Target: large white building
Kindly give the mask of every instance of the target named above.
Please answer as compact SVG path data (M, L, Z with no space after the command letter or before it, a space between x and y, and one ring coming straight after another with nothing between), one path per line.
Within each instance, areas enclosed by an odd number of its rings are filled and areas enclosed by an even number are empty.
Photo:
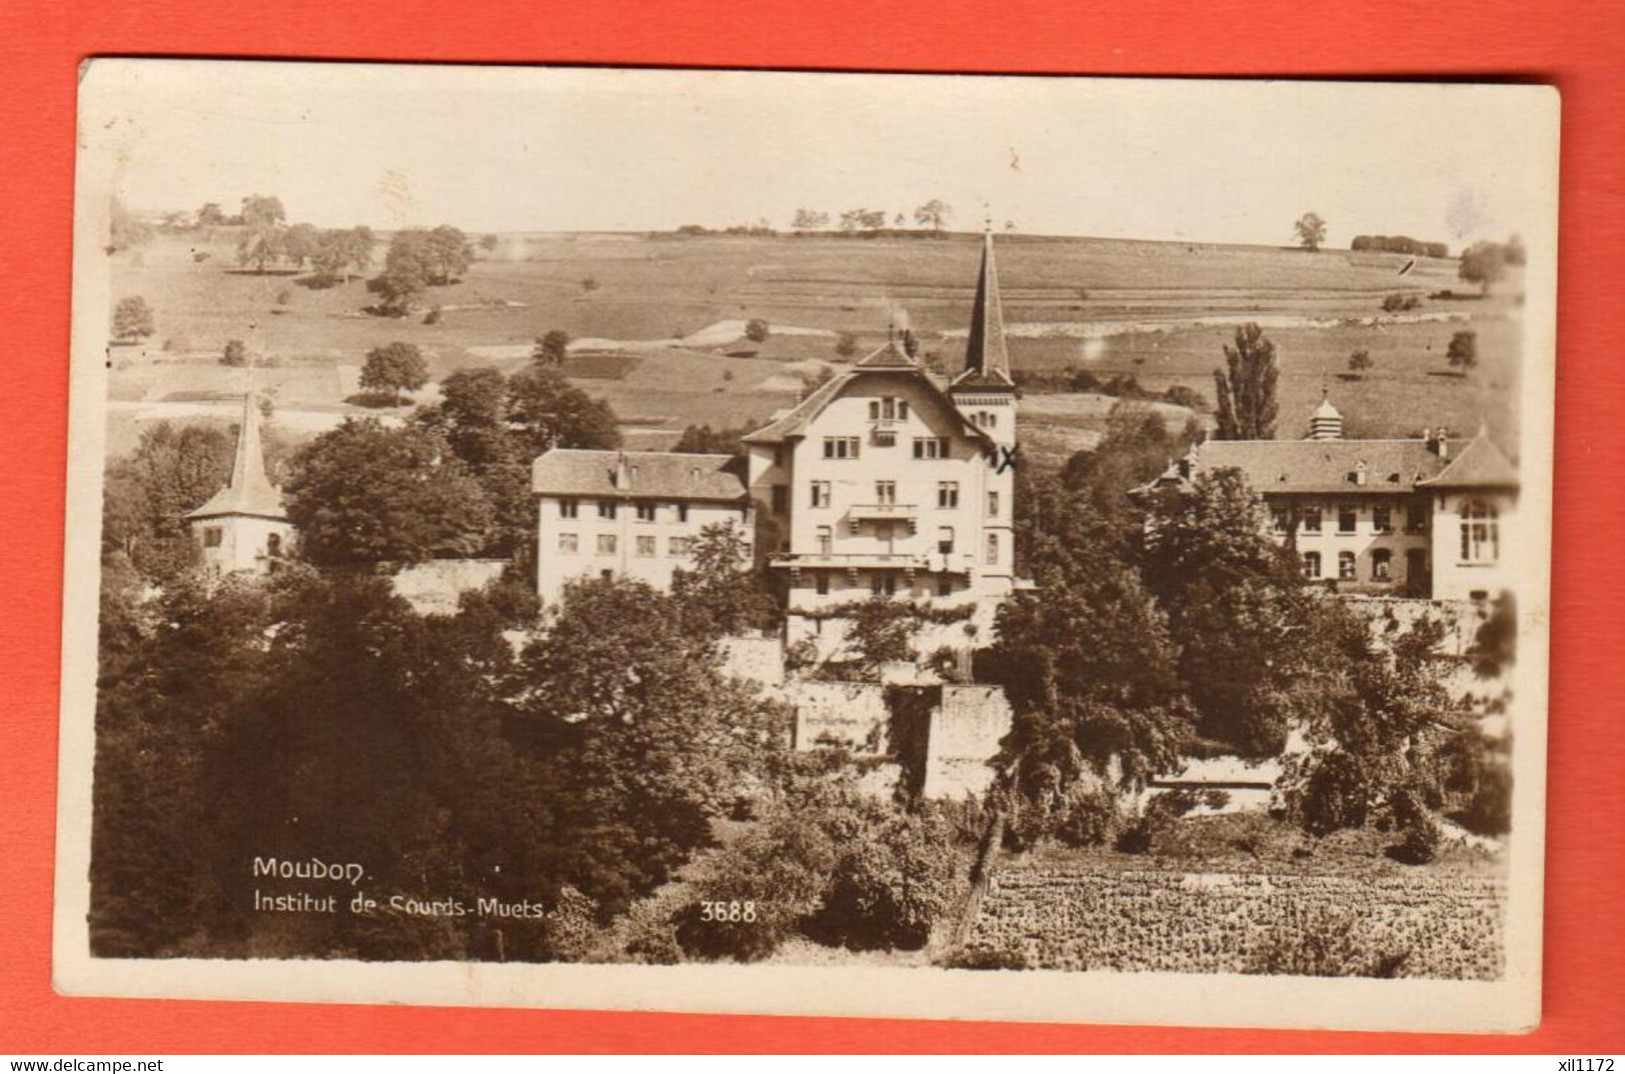
M968 606L980 640L988 639L996 606L1015 586L1012 519L1019 397L1009 372L992 241L985 239L963 371L943 384L894 340L817 388L799 404L748 435L750 496L772 516L781 535L779 548L759 550L787 588L788 642L824 632L828 610L878 595L938 606Z
M290 551L294 532L284 507L280 489L269 481L264 465L260 433L260 415L257 396L253 391L245 393L242 417L229 484L185 517L191 532L200 545L204 569L216 576L243 571L268 574Z
M1311 417L1308 438L1296 440L1207 441L1144 489L1185 486L1203 472L1237 469L1264 501L1272 535L1297 551L1305 579L1321 581L1338 592L1451 600L1485 600L1512 586L1514 518L1519 484L1515 467L1482 429L1471 439L1452 439L1444 427L1415 439L1344 440L1341 415L1327 399Z
M637 579L663 590L670 588L674 568L691 567L690 550L693 541L707 525L734 523L747 543L752 540L754 514L739 460L723 455L552 449L533 460L531 488L538 501L537 591L545 604L558 602L566 582L578 578L622 576Z

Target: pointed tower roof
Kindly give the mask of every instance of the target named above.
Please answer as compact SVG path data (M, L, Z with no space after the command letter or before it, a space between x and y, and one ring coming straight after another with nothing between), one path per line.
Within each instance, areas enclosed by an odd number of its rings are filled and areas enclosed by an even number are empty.
M953 380L951 387L981 390L1015 387L1010 372L994 253L992 231L984 232L983 252L968 338L965 370Z
M187 518L196 519L234 515L243 515L282 520L287 518L279 489L270 482L265 470L260 435L259 420L260 416L256 392L245 392L243 414L229 483L200 507L188 514Z

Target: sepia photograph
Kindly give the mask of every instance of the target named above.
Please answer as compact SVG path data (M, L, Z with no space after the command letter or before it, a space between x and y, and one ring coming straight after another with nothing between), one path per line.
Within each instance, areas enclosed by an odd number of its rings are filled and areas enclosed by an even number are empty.
M1554 370L1558 96L1540 85L1168 80L95 59L80 77L55 960L60 992L105 995L1329 1028L1528 1031L1539 1022Z

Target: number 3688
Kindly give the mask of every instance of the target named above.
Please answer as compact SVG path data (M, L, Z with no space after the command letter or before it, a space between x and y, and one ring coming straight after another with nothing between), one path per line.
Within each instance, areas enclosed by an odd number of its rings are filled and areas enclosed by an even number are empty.
M757 915L755 903L751 901L700 901L700 920L706 922L750 923L756 920Z

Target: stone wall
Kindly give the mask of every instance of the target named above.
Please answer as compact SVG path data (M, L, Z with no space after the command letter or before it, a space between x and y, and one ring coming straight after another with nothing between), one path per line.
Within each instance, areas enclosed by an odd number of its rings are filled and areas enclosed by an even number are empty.
M860 754L879 755L888 752L887 731L890 715L883 687L879 683L794 682L785 688L786 699L796 708L794 749L809 750L827 746L841 746Z
M457 611L459 598L463 592L480 589L501 576L509 561L502 559L443 559L427 561L400 569L392 577L395 592L408 601L419 614L453 614Z
M784 645L778 636L766 637L729 637L722 639L720 645L725 673L770 687L782 686L785 681Z
M984 794L996 773L991 762L1011 728L1013 713L1001 687L981 685L942 685L940 689L940 700L932 713L927 738L923 794L928 797L959 797Z

